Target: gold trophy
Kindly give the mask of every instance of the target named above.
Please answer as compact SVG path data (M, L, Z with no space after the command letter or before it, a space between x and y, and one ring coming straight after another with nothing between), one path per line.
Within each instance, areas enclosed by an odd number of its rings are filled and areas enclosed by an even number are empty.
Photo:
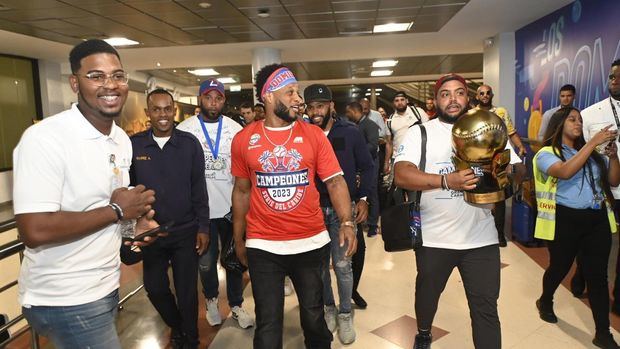
M465 201L476 204L488 204L505 200L512 195L512 186L506 170L510 160L510 150L505 149L508 139L506 126L498 116L488 111L473 109L458 119L452 128L453 162L457 170L461 170L471 168L480 180L475 188L464 192Z

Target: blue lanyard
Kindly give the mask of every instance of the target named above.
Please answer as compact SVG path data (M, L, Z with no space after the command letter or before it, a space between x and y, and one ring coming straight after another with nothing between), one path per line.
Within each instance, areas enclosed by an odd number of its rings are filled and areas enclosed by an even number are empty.
M219 151L219 147L221 136L223 117L221 116L219 117L217 135L215 141L215 148L213 145L210 138L206 128L204 120L201 118L201 114L198 114L197 116L199 120L209 148L215 159L217 159Z

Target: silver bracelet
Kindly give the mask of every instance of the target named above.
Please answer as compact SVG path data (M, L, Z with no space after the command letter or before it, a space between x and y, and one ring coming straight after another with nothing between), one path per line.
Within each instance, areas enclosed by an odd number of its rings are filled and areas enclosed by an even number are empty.
M117 221L122 221L124 217L124 214L122 208L116 203L110 203L108 206L112 208L115 212L117 216Z

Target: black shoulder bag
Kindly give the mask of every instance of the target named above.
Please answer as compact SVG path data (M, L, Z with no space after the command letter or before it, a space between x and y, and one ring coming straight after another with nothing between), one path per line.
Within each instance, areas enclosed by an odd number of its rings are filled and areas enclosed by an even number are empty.
M402 190L403 202L387 208L381 214L381 228L385 251L390 252L406 251L411 249L416 250L421 247L423 243L422 236L420 209L421 190L413 193L413 201L409 201L407 190ZM419 168L421 171L425 171L427 134L424 125L420 124L421 144L421 154Z

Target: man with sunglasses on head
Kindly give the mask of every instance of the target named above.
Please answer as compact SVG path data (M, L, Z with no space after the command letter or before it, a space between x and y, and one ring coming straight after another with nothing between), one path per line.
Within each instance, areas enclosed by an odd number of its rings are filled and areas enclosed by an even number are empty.
M56 348L121 348L114 323L119 299L121 230L130 220L137 219L135 233L139 234L157 226L151 206L155 200L153 192L140 185L128 190L132 150L131 142L123 130L115 124L113 118L119 116L128 94L128 77L124 71L117 51L103 40L87 40L74 47L69 56L72 73L69 79L71 89L77 94L78 102L68 110L47 118L27 129L14 151L14 211L21 239L26 246L19 276L19 301L22 306L22 312L32 328L50 340ZM134 242L137 247L146 244Z

